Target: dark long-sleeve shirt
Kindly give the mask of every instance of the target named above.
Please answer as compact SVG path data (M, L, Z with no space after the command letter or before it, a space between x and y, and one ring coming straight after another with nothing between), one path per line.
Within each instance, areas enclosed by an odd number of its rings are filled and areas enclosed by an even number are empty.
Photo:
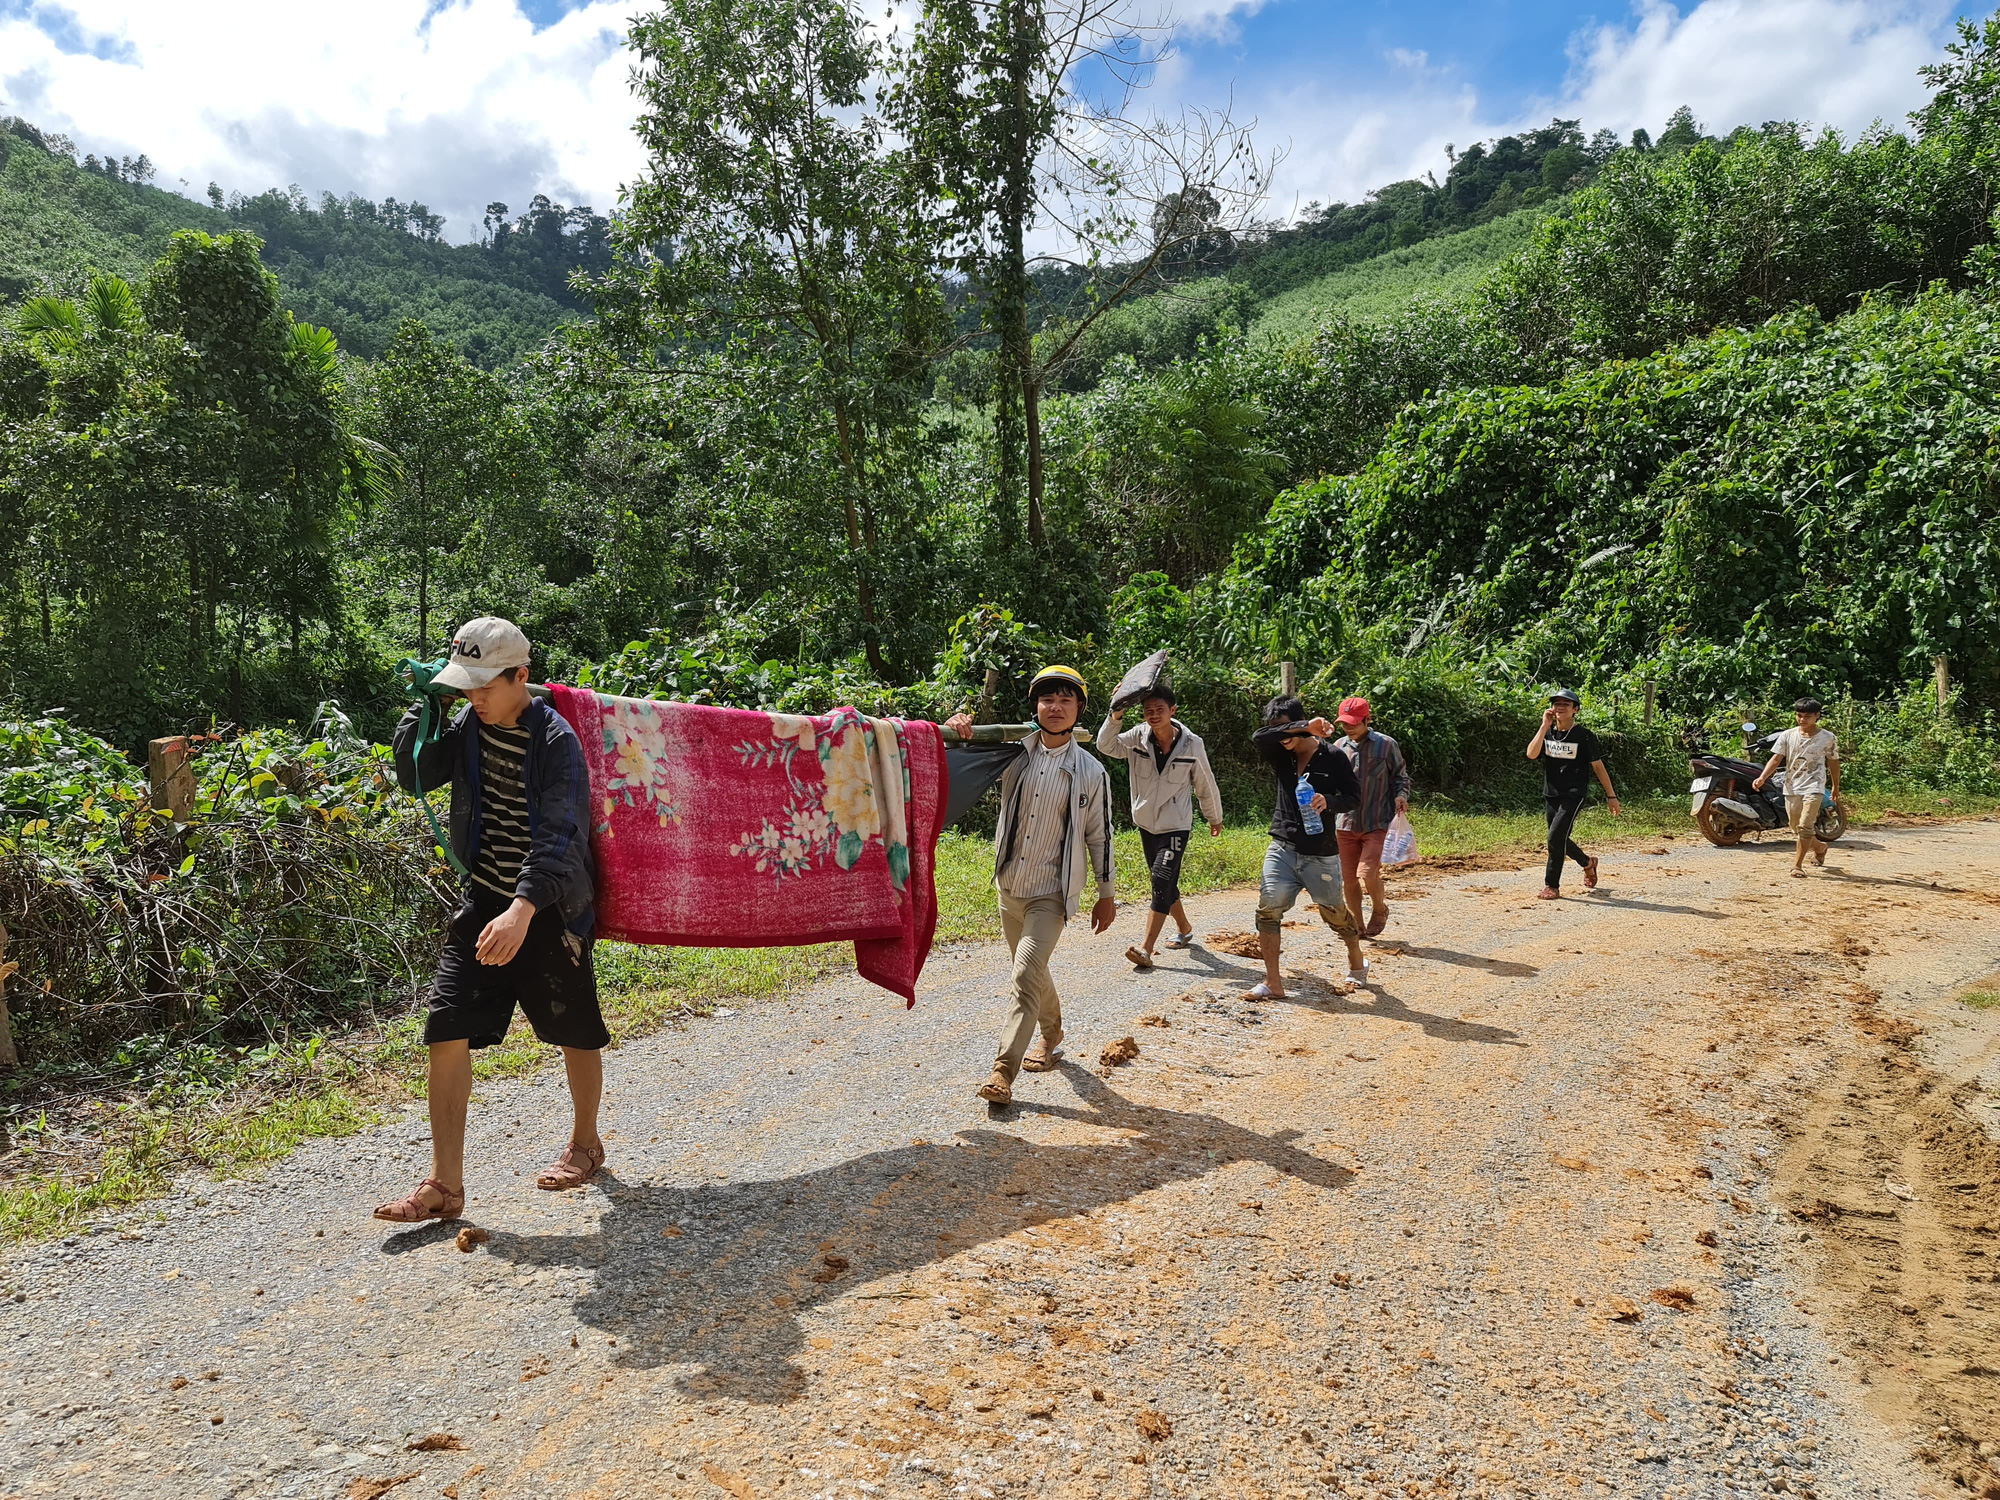
M1333 855L1339 851L1334 825L1337 814L1353 809L1359 802L1359 789L1351 762L1335 747L1322 741L1301 772L1295 753L1281 741L1285 726L1257 730L1252 740L1273 772L1277 794L1270 825L1271 838L1307 855ZM1307 834L1296 796L1296 786L1303 776L1328 802L1321 815L1324 830L1318 835Z

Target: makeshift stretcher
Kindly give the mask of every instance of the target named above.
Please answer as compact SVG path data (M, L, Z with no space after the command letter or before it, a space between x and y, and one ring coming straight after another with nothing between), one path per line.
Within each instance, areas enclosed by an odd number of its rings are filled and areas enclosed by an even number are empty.
M937 921L934 862L937 837L996 781L1033 725L984 725L964 737L928 721L870 718L846 707L825 715L792 715L604 695L559 684L536 685L529 692L550 703L578 733L590 782L591 844L597 871L597 936L658 946L787 946L852 940L859 974L912 1002ZM421 738L436 739L447 726L446 694L430 685L438 664L407 662L403 671L411 693L422 701ZM420 785L418 790L442 850L451 848Z

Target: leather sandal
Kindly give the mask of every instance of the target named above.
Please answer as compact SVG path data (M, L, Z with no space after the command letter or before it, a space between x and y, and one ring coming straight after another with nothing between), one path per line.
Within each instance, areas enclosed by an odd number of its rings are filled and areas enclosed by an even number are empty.
M1125 955L1126 960L1137 970L1142 971L1151 970L1154 966L1151 956L1136 946L1128 946Z
M414 1224L434 1220L454 1220L463 1217L465 1198L463 1187L454 1193L435 1177L426 1177L420 1181L415 1190L403 1199L377 1206L373 1214L374 1219L401 1224ZM435 1190L441 1200L435 1207L423 1202L423 1192L427 1187Z
M1045 1035L1039 1039L1035 1046L1024 1058L1021 1065L1023 1072L1046 1072L1054 1070L1061 1055L1065 1033L1058 1031L1053 1039Z
M559 1191L579 1187L590 1181L604 1165L606 1154L604 1147L588 1148L573 1141L566 1146L558 1160L537 1177L537 1187L544 1190Z
M1592 855L1588 860L1583 873L1583 883L1586 889L1595 889L1598 884L1598 858Z
M1544 886L1536 898L1540 900L1554 900L1560 898L1560 892L1556 887Z
M976 1090L977 1096L991 1104L1002 1105L1011 1103L1013 1098L1011 1084L1003 1069L996 1067L989 1081Z

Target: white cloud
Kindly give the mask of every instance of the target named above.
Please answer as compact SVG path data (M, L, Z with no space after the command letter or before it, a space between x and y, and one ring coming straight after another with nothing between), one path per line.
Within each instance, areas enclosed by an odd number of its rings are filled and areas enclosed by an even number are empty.
M1625 134L1640 126L1655 133L1670 111L1685 103L1711 131L1780 118L1833 126L1852 136L1878 119L1897 128L1926 95L1917 69L1938 56L1937 27L1948 11L1940 5L1885 4L1877 0L1706 0L1683 16L1660 0L1647 0L1633 27L1605 27L1579 34L1572 42L1572 75L1559 111L1564 117L1582 116L1590 127L1608 126Z
M83 151L149 155L160 167L159 184L199 194L209 180L249 193L297 182L313 195L323 190L421 200L447 217L451 239L474 234L486 203L497 197L520 210L535 191L606 210L644 162L630 126L635 110L627 84L632 57L622 49L630 0L593 0L538 31L511 0L352 0L342 5L275 5L244 0L70 0L67 6L0 5L0 99L10 111L74 137Z
M1555 94L1524 99L1483 99L1432 52L1425 59L1399 50L1381 58L1377 75L1345 89L1318 83L1235 88L1236 113L1258 118L1261 143L1291 148L1275 185L1270 211L1287 216L1308 201L1354 201L1376 186L1446 168L1445 148L1548 123L1552 117L1579 118L1587 130L1645 128L1656 135L1672 110L1686 103L1711 131L1782 118L1837 127L1851 136L1879 119L1897 128L1926 95L1917 68L1937 58L1949 9L1933 0L1705 0L1682 11L1659 0L1640 0L1629 23L1591 27L1572 38L1569 75ZM1187 75L1173 82L1191 102L1198 102L1207 79Z

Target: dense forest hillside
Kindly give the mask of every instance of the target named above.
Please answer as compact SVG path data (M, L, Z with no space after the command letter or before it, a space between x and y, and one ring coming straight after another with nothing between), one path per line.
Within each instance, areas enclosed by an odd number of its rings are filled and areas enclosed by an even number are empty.
M556 326L581 316L586 305L567 283L572 271L602 271L610 261L608 222L590 210L537 201L512 219L505 204L493 204L481 244L450 244L439 237L443 225L421 205L323 196L313 204L296 188L246 197L211 186L209 206L152 186L150 162L77 162L68 144L16 119L0 122L0 303L17 303L38 290L79 291L94 269L136 279L164 250L170 233L185 227L218 233L242 227L257 234L294 315L332 330L347 351L371 358L386 349L400 321L414 316L486 367L511 363L536 347Z
M1171 646L1191 695L1227 723L1279 657L1396 705L1438 788L1465 781L1454 723L1511 724L1550 679L1628 700L1646 680L1677 717L1715 721L1800 691L1898 701L1946 657L1968 713L2000 709L2000 662L1983 639L2000 536L1992 387L2000 23L1968 28L1926 76L1933 97L1907 126L1850 139L1785 121L1713 133L1680 110L1657 138L1586 137L1573 121L1455 153L1447 174L1233 238L1179 189L1152 206L1152 246L1177 245L1154 289L1080 321L1009 247L1004 151L980 157L957 110L994 51L936 43L948 89L866 94L894 69L851 3L745 39L723 0L681 0L634 26L655 60L637 92L650 166L617 225L553 205L491 218L481 244L445 246L422 206L223 195L207 210L133 182L134 163L78 165L23 126L1 136L0 191L52 211L0 215L12 306L0 331L0 697L34 711L55 705L128 747L168 727L310 719L328 698L378 734L398 704L397 658L435 655L453 620L492 611L523 621L548 673L709 701L949 712L999 669L1005 713L1037 658L1055 655L1108 683L1134 654ZM750 123L774 127L811 172L763 173L740 156ZM744 223L792 225L785 256ZM565 276L596 269L587 316ZM887 129L871 109L939 110ZM269 445L278 430L301 435L290 464Z

